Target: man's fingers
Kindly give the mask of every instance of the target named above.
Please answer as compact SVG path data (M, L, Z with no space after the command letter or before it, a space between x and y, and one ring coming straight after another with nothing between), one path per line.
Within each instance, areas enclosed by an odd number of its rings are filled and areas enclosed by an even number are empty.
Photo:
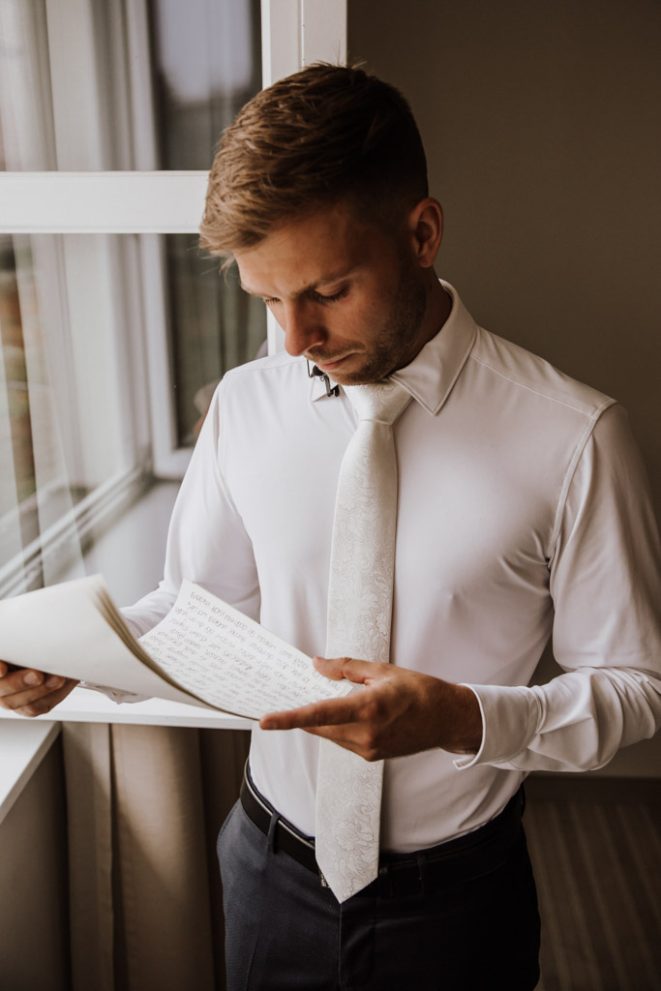
M0 679L0 706L16 711L23 707L51 694L65 686L67 679L61 676L48 674L30 669L23 669L12 671Z
M262 718L259 726L264 729L290 729L299 728L312 735L325 738L346 749L365 757L366 755L365 747L356 733L358 725L355 721L355 713L334 710L330 715L322 708L320 712L315 706L286 712L270 714ZM305 709L313 709L318 711L306 713Z
M369 681L388 671L390 666L382 663L345 657L330 659L316 656L313 658L315 667L319 673L332 680L348 680L355 683L364 684Z
M341 747L359 755L365 757L365 749L362 742L350 736L344 736L338 727L330 726L324 726L320 727L310 727L303 729L306 733L329 740Z
M0 662L0 695L6 694L16 690L20 687L21 683L20 674L17 679L18 672L14 669L6 662Z
M16 669L12 670L10 666L3 662L8 669L4 675L0 679L0 698L10 696L27 690L31 690L42 685L47 677L44 673L31 669Z
M304 706L297 709L267 714L261 718L259 726L263 729L286 729L330 726L353 722L359 718L360 706L360 700L353 696L345 698L325 701Z
M304 706L295 709L266 714L260 721L260 728L284 730L299 728L304 729L353 723L369 719L372 714L368 696L359 691L343 698L322 701ZM314 663L317 670L331 680L347 680L357 684L367 684L390 672L390 665L344 657L327 659L315 655Z
M3 696L0 700L0 704L5 708L15 711L33 703L50 694L50 690L40 687L18 691Z
M342 669L342 663L350 660L346 658L334 659L330 659L319 656L314 656L313 661L315 669L325 677L331 680L343 680L344 676Z
M42 694L29 702L23 704L17 708L12 706L13 710L21 715L26 716L33 717L47 713L63 700L73 689L79 682L74 679L67 679L59 678L58 680L65 683L57 690Z

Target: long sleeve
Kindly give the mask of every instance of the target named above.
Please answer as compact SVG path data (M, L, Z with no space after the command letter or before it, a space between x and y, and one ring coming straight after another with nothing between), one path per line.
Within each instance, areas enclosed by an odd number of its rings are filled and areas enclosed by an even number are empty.
M565 672L541 687L469 685L479 700L484 726L482 746L475 756L454 761L459 769L485 763L511 769L580 771L600 767L610 761L618 749L653 735L661 725L661 552L646 475L622 408L615 405L602 414L586 443L559 509L556 539L550 562L550 591L554 605L553 644L555 658Z

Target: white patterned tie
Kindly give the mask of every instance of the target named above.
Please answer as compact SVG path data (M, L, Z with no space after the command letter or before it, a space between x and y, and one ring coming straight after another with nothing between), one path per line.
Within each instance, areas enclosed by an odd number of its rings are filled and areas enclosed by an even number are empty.
M346 450L339 472L332 540L328 604L326 656L389 662L397 506L397 464L392 426L412 397L394 380L372 385L344 387L360 421ZM320 741L316 804L315 844L317 862L323 876L340 903L370 883L378 874L379 840L383 761L370 762L322 737Z

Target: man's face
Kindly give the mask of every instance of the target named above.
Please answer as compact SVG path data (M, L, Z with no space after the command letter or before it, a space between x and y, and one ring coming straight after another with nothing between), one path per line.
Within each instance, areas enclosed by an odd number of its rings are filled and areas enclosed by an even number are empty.
M356 219L347 206L339 204L281 226L254 247L235 253L242 285L249 293L263 298L285 333L285 348L291 355L303 355L341 384L359 384L379 381L411 361L425 341L423 324L426 308L428 270L417 265L404 231L399 239L373 224L368 225Z

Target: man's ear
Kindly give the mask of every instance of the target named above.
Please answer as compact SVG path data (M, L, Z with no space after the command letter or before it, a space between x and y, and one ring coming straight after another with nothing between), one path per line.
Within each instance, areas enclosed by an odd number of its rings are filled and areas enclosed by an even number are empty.
M410 237L410 243L420 268L429 268L433 266L441 244L443 233L443 214L441 204L435 199L428 197L420 201L416 205L410 212L408 220L408 229Z

